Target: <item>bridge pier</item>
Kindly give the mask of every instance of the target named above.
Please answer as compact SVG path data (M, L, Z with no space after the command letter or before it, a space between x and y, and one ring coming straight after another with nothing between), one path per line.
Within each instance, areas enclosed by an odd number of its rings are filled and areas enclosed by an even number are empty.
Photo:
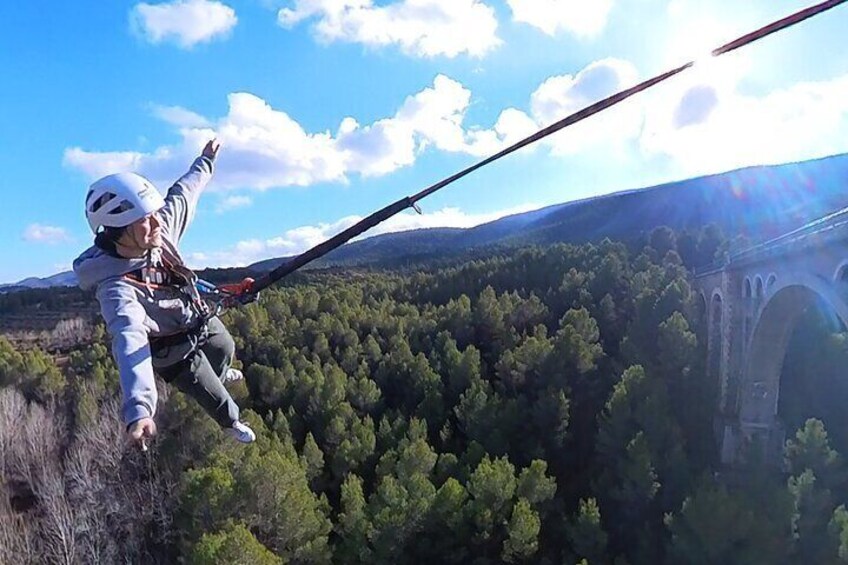
M734 466L754 457L764 462L769 466L775 468L783 468L783 451L786 439L786 431L780 420L776 419L768 424L748 422L725 423L720 440L720 459L722 464L726 466Z
M764 458L766 462L779 467L783 465L783 452L787 431L779 416L780 381L787 349L797 323L809 308L825 308L846 329L848 318L848 209L786 235L730 256L723 265L696 273L695 288L700 294L703 310L706 314L707 362L707 378L714 379L719 391L714 428L722 464L733 466L751 457Z

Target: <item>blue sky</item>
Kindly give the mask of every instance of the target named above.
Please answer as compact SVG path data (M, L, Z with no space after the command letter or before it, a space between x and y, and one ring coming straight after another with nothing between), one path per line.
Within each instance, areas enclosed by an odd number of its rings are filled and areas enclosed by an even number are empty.
M92 239L82 211L87 185L104 174L131 169L150 178L163 191L184 171L209 137L217 136L223 143L216 174L182 247L191 267L234 266L305 250L380 207L412 193L606 95L701 54L748 31L809 5L797 0L189 0L164 2L0 2L0 106L2 189L0 283L63 272ZM369 234L428 226L471 226L517 211L754 164L800 160L848 151L848 55L844 43L848 6L842 6L731 55L700 64L686 74L476 173L421 202L425 215L402 214Z

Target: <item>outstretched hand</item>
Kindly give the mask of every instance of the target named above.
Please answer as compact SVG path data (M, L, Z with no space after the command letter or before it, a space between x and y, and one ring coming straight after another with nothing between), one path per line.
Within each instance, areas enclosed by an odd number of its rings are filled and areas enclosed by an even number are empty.
M130 442L139 446L144 451L146 452L148 440L155 436L157 431L156 424L152 418L142 418L133 423L127 432Z
M214 139L209 140L202 151L202 156L206 157L214 162L221 145L219 141L215 137Z

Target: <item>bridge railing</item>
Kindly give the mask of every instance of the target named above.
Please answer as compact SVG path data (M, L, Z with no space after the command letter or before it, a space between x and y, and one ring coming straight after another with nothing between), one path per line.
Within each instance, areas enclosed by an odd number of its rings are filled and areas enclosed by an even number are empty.
M695 276L701 276L719 271L731 263L745 259L767 250L799 240L811 235L819 234L848 225L848 206L812 221L798 228L776 237L731 253L722 260L713 262L709 265L695 269Z
M827 230L831 230L842 226L848 224L848 207L847 207L812 221L796 229L771 239L749 247L731 255L731 261L740 258L753 254L763 249L769 248L811 235L821 233Z

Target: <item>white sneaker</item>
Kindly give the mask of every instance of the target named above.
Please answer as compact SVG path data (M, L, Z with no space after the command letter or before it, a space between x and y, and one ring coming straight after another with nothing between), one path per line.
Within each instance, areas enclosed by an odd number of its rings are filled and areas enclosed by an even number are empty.
M245 423L240 421L235 421L230 428L225 429L225 432L236 440L242 443L251 443L255 441L256 437L252 429Z
M233 368L229 368L226 372L223 378L222 382L226 384L227 383L236 381L244 379L242 371Z

